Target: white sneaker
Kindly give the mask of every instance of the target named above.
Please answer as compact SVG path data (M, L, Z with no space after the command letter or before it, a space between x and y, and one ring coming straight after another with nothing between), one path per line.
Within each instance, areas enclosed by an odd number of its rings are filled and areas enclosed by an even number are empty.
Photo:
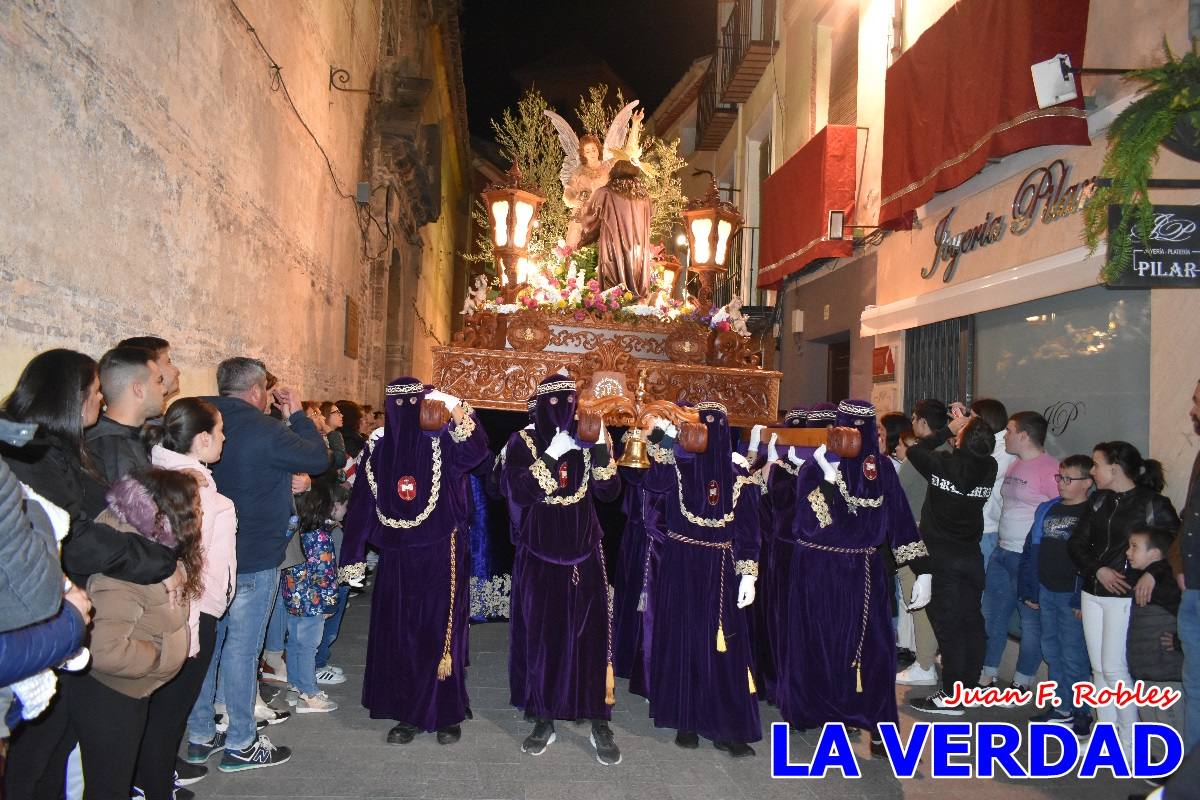
M328 669L340 675L344 674L344 669L340 667L331 664L327 664L324 669Z
M898 673L895 680L896 684L914 686L937 685L939 681L936 668L932 666L927 669L921 667L918 663L914 662L910 666Z
M322 713L334 711L338 707L337 703L329 698L324 691L319 691L315 694L311 695L300 694L297 701L296 708L296 713Z
M316 670L315 677L317 684L330 685L343 684L346 680L344 674L329 666Z

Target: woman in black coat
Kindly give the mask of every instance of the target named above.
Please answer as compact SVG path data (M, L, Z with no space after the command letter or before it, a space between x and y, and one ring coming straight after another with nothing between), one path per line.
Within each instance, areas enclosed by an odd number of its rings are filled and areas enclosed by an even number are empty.
M24 369L15 388L4 404L4 415L12 421L38 424L38 435L22 448L0 446L0 454L19 480L71 515L71 529L62 546L63 568L77 585L85 585L88 576L99 572L117 579L147 585L163 581L182 583L171 550L141 537L128 536L94 521L89 511L89 497L102 498L105 488L103 481L90 470L83 445L84 431L97 422L102 402L97 363L85 354L59 348L35 356ZM42 718L19 729L10 742L5 777L5 795L9 797L57 798L62 795L67 757L75 744L70 731L70 676L64 674L61 694Z

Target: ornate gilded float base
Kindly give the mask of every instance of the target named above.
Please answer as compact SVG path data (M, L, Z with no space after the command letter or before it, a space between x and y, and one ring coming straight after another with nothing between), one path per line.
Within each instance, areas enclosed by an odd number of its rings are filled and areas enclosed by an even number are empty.
M603 340L595 350L584 352L530 352L446 346L434 348L434 383L439 389L467 400L475 407L526 412L526 402L541 379L563 368L580 382L580 392L594 397L598 385L603 394L614 375L624 377L626 394L636 385L639 369L646 369L646 393L648 398L694 403L706 400L719 400L728 406L732 425L747 425L777 416L781 373L757 368L720 367L636 358L612 341ZM595 373L604 373L598 381Z

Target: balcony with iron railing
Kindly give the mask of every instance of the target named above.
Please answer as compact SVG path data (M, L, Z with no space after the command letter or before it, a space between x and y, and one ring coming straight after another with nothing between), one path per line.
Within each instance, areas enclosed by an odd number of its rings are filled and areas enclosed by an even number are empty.
M737 107L721 101L717 59L713 59L701 81L697 102L697 133L696 150L717 150L736 123L738 114Z
M725 274L717 276L714 292L714 305L721 306L728 304L733 296L741 296L744 310L772 309L774 302L774 291L757 289L759 262L759 228L754 226L742 227L729 243L729 258Z
M717 56L721 102L729 104L743 103L748 99L767 68L778 47L775 29L776 0L736 0L733 8L720 36Z

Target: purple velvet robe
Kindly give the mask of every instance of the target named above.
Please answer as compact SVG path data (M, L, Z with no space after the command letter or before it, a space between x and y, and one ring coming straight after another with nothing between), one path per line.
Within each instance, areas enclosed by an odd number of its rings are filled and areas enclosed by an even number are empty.
M614 464L610 475L604 477L595 461L585 474L583 450L571 450L547 468L558 484L549 494L539 481L533 466L543 457L536 430L514 433L508 442L502 480L505 496L520 509L521 520L514 566L510 637L510 695L512 704L530 716L551 719L611 719L611 706L605 703L605 684L611 644L608 612L606 571L601 546L602 530L593 506L593 497L606 502L615 500L621 488ZM567 504L549 503L548 499L573 498L584 483L587 487L578 501ZM531 452L526 436L537 452Z
M368 543L381 554L372 592L372 604L362 701L372 718L400 720L428 732L462 722L470 705L465 683L468 647L470 556L466 475L489 454L484 428L472 414L469 422L452 423L435 436L406 430L410 448L390 448L389 436L397 437L390 410L385 435L360 455L356 480L344 525L345 537L340 558L343 565L362 563ZM413 528L391 528L380 521L379 514L394 519L414 519L426 506L433 487L433 439L441 446L441 477L437 504L425 520ZM444 681L437 678L450 610L452 533L455 565L451 646L452 672ZM375 477L378 499L371 490L367 467ZM463 442L454 440L473 427Z
M763 697L772 703L776 702L776 677L777 673L775 644L780 610L780 585L787 582L787 564L779 565L775 550L776 527L783 525L790 526L794 502L794 465L778 461L770 465L766 480L767 490L758 501L760 534L759 577L756 586L756 598L749 610L749 616L757 679Z
M757 505L761 491L758 484L746 481L746 471L732 467L727 435L716 436L710 423L709 452L695 457L674 446L672 454L680 466L657 459L645 478L645 489L661 496L662 511L653 540L657 558L650 580L645 629L650 714L656 726L697 733L714 741L754 742L762 738L756 691L752 675L753 656L746 611L736 607L740 577L735 572L735 561L757 561L759 554ZM684 515L683 506L694 516L719 520L732 511L733 519L719 528L695 524ZM730 543L726 549L679 541L679 535L700 543ZM710 481L715 481L716 505L710 504ZM724 640L725 652L718 652L718 627ZM743 479L735 505L732 498L739 478ZM679 475L683 477L681 508Z
M879 546L890 546L899 560L910 560L923 546L890 459L877 454L873 424L863 432L863 453L859 458L843 460L838 467L850 496L881 503L878 508L858 506L853 514L840 489L825 482L819 465L810 457L800 469L793 482L793 505L790 517L775 525L777 611L776 616L777 703L782 716L794 728L815 728L832 721L869 729L883 721L897 722L895 693L896 651L888 597L894 586Z
M643 623L649 564L653 556L648 533L654 527L660 504L656 495L645 492L641 486L644 471L630 468L620 468L624 490L622 501L626 522L619 548L613 584L614 588L613 624L614 628L614 666L617 677L629 678L629 691L647 697L645 670Z

